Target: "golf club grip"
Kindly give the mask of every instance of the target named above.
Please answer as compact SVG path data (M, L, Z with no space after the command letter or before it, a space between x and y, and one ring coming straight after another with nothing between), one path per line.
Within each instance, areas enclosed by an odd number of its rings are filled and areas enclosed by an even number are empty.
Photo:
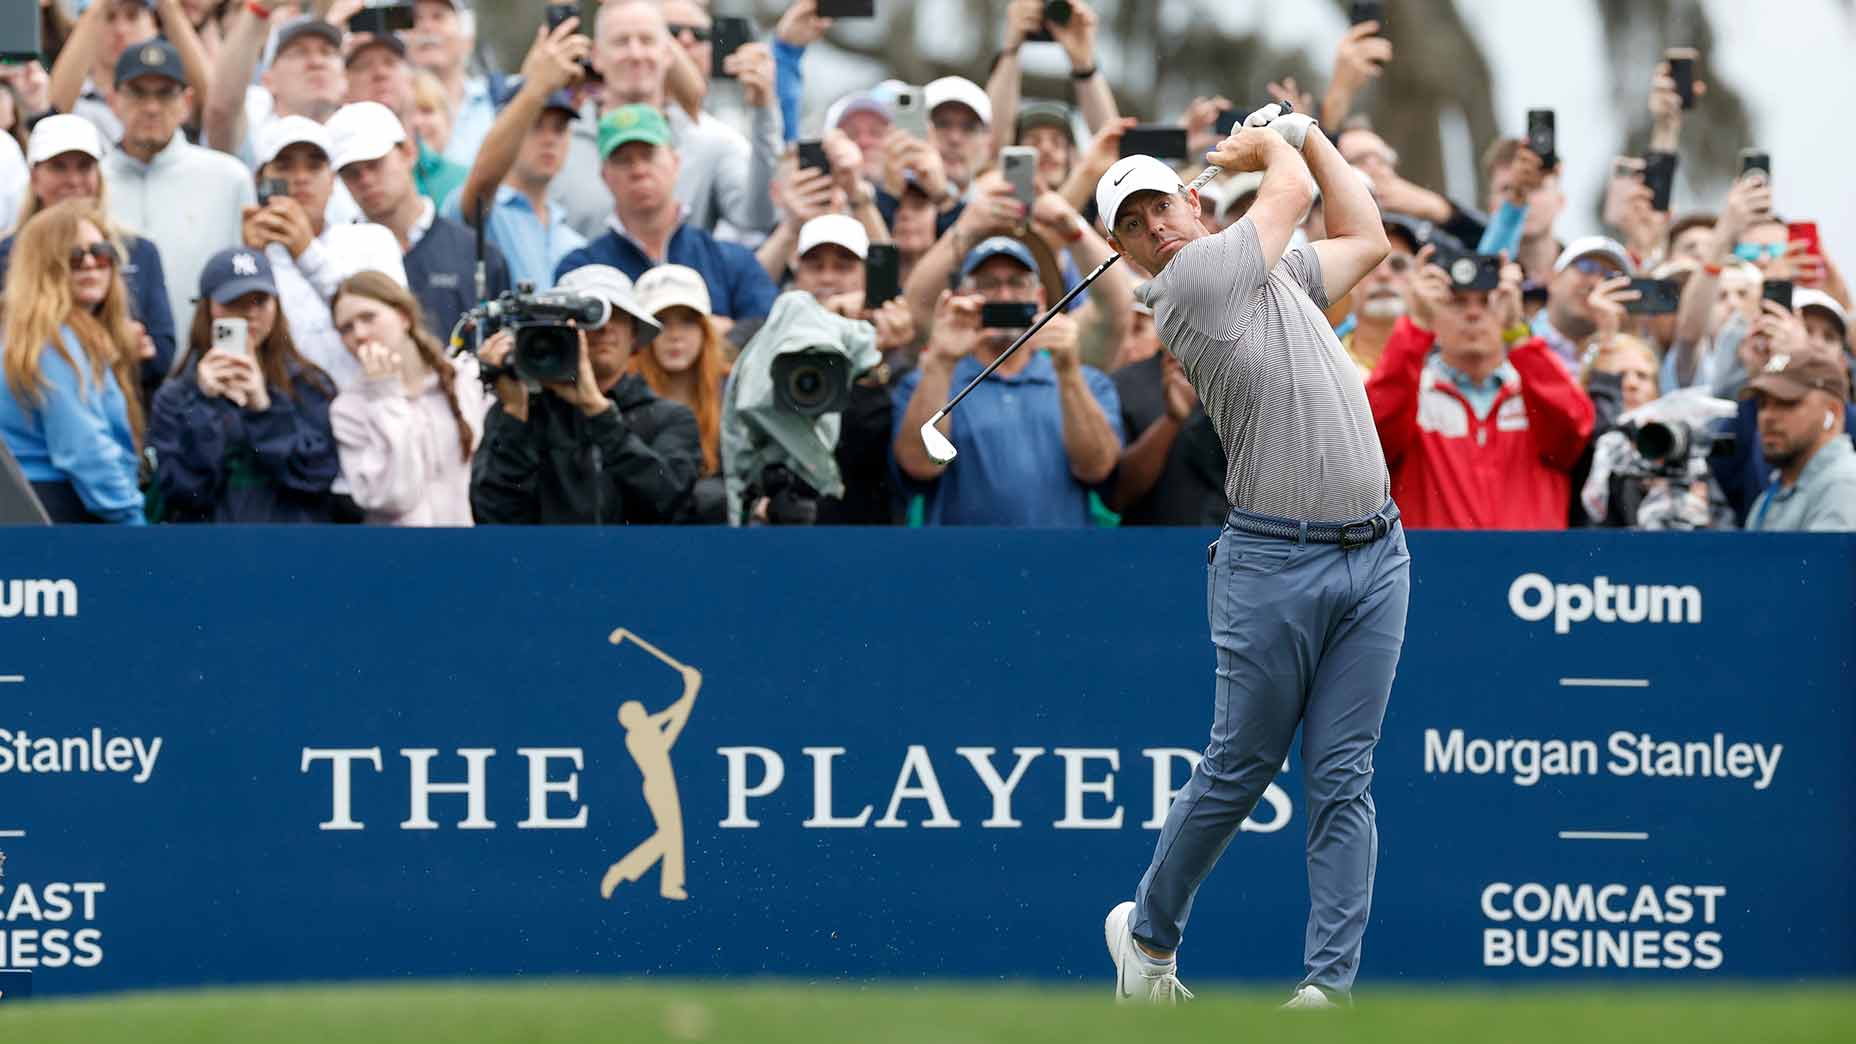
M1120 253L1112 253L1109 257L1068 292L1030 328L967 385L938 413L942 416L949 414L972 391L1026 343L1056 315L1067 307L1069 303L1120 259Z
M1223 173L1223 168L1216 165L1209 165L1192 182L1187 185L1188 190L1199 191ZM1277 103L1280 110L1278 115L1286 115L1295 110L1291 102L1285 100Z

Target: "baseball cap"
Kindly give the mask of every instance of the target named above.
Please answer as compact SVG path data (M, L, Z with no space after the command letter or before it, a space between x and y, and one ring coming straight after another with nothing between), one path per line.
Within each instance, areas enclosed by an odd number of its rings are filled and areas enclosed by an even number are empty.
M1614 262L1624 274L1634 273L1634 266L1627 251L1616 241L1607 237L1594 235L1576 238L1564 249L1555 262L1553 271L1556 275L1581 258L1594 255L1604 257Z
M493 89L492 104L499 112L513 102L525 84L525 78L518 76L514 76L502 81L500 90ZM570 121L578 118L579 110L574 104L571 93L564 89L551 92L544 101L543 111L561 111L568 114Z
M1021 107L1016 122L1016 135L1021 138L1028 128L1040 126L1051 127L1061 130L1074 144L1075 135L1071 111L1068 106L1060 102L1039 100L1024 103Z
M801 229L795 256L802 257L818 246L828 244L840 246L854 254L859 260L867 259L870 245L869 234L860 221L842 214L828 214L809 220Z
M983 124L991 125L992 111L990 100L985 91L972 81L956 76L947 76L930 82L924 86L923 93L927 111L931 114L943 104L956 103L964 105L977 114Z
M603 116L598 126L598 147L602 160L624 144L640 142L660 147L671 146L670 130L663 114L651 105L631 104L614 109Z
M399 59L406 59L408 52L407 45L402 34L395 32L384 34L354 34L352 43L344 56L344 66L352 66L359 56L372 47L379 46L387 48Z
M287 148L296 144L309 144L322 151L325 157L333 157L334 149L329 131L325 127L306 117L292 115L272 120L261 129L256 138L255 158L259 167L271 163Z
M262 292L275 297L277 290L270 262L262 251L240 247L223 250L209 258L201 273L198 300L210 300L223 306L249 293Z
M1382 217L1383 226L1388 236L1395 236L1404 240L1413 254L1417 253L1430 238L1431 227L1429 222L1425 222L1395 213L1384 213Z
M1842 360L1820 351L1772 355L1760 373L1747 383L1741 393L1742 399L1761 392L1785 402L1794 402L1802 398L1812 389L1826 391L1841 402L1849 398L1849 381Z
M365 101L342 106L329 120L326 129L334 149L331 159L332 166L338 171L352 164L380 159L407 139L406 131L397 116L381 103Z
M125 49L116 63L114 81L117 87L141 76L155 76L167 79L184 87L189 86L186 72L176 49L167 41L157 38Z
M970 251L961 267L960 277L965 280L979 267L997 257L1009 257L1035 275L1039 273L1038 265L1028 248L1016 240L1006 237L992 237L982 242Z
M1210 200L1214 204L1213 216L1221 217L1245 198L1253 195L1259 190L1263 180L1263 172L1244 172L1231 177L1216 180L1201 190L1201 198Z
M827 109L824 120L823 129L828 132L837 129L843 120L856 113L864 112L876 114L882 117L886 123L894 122L889 107L883 100L870 92L857 92L838 99Z
M1184 189L1184 184L1173 169L1152 156L1138 155L1121 158L1100 178L1096 191L1096 200L1099 215L1105 229L1112 231L1121 206L1132 195L1145 191L1176 193Z
M655 316L672 307L683 306L705 316L713 315L712 301L706 283L696 270L682 265L666 264L651 268L640 277L635 286L636 293L645 311Z
M32 166L69 152L80 152L101 161L104 151L103 140L95 125L83 117L71 114L54 114L44 118L32 129L27 152L27 165Z
M1835 320L1839 330L1847 336L1848 330L1848 315L1844 308L1831 296L1821 290L1800 288L1794 291L1793 301L1794 309L1801 316L1807 308L1817 309Z
M638 347L650 342L661 329L660 323L639 303L631 279L616 268L604 265L587 265L570 271L559 280L555 290L604 300L638 321L635 343Z
M311 17L305 17L288 22L279 30L272 54L273 60L298 41L307 38L322 38L339 52L342 46L344 37L343 30L333 24Z

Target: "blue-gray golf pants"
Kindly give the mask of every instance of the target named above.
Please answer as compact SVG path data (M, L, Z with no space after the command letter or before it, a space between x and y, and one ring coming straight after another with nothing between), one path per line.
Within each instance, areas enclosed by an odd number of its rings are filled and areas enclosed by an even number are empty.
M1311 907L1305 942L1305 984L1348 995L1357 973L1374 880L1377 840L1371 785L1373 760L1406 627L1410 561L1402 527L1394 525L1382 539L1355 549L1248 534L1226 522L1208 568L1209 618L1217 658L1215 715L1208 747L1184 789L1176 796L1137 894L1132 935L1154 949L1177 950L1196 892L1284 763L1297 726L1301 726L1308 822L1307 868Z

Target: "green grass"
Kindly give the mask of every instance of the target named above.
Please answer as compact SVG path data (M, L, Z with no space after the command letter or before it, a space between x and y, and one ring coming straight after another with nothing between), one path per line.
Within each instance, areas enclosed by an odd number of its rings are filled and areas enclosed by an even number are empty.
M1550 990L1363 990L1352 1012L1290 1014L1273 1011L1283 994L1222 990L1209 983L1187 1007L1171 1010L1114 1008L1103 990L1002 985L816 986L784 981L735 984L554 980L549 982L305 988L156 993L87 1000L38 1000L0 1010L0 1040L36 1044L263 1042L267 1044L370 1044L375 1041L452 1043L578 1041L618 1044L696 1041L811 1044L971 1044L1020 1042L1144 1044L1148 1041L1357 1041L1371 1044L1485 1042L1592 1044L1613 1040L1639 1044L1856 1040L1856 986Z

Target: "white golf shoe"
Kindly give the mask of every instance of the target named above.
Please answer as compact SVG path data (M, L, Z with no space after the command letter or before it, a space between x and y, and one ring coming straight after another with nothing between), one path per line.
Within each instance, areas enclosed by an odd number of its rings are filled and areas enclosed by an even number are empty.
M1176 1004L1193 998L1193 994L1180 983L1176 974L1176 958L1158 966L1138 952L1130 930L1135 907L1134 902L1123 902L1111 910L1105 921L1105 939L1116 970L1116 1003Z
M1307 1010L1339 1009L1338 1005L1330 999L1319 989L1311 984L1300 988L1291 999L1280 1006L1281 1010Z

